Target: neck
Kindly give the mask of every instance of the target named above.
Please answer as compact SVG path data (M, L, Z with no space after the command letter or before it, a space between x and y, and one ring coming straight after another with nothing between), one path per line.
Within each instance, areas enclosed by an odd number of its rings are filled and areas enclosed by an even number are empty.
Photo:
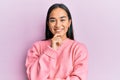
M65 35L61 37L63 41L64 40L67 39L67 36Z

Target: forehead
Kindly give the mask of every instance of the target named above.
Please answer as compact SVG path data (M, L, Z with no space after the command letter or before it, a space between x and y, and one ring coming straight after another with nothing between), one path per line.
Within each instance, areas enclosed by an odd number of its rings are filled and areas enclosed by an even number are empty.
M49 17L60 18L58 17L66 16L67 18L67 14L65 10L61 8L55 8L57 9L53 9L52 12L51 12Z

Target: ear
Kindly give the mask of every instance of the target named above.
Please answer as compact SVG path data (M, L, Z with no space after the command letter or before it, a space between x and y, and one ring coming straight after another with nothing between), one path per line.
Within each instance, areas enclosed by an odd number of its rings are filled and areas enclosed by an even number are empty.
M68 22L69 26L67 27L70 27L72 21L71 20L70 18Z

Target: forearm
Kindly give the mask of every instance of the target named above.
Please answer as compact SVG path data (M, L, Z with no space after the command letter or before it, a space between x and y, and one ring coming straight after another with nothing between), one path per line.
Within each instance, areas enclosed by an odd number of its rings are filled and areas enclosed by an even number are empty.
M80 77L76 76L68 76L68 77L64 79L63 78L59 78L49 79L46 80L82 80ZM85 80L86 80L86 79L85 78Z

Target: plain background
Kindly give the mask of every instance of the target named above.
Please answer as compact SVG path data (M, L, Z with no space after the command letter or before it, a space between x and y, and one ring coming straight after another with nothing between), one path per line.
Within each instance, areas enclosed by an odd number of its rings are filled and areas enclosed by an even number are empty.
M74 28L75 35L75 39L80 42L84 43L87 47L89 52L89 71L88 80L119 80L120 78L120 47L120 1L118 0L0 0L0 80L27 80L26 75L25 60L27 52L27 51L32 45L35 41L44 39L45 25L45 20L48 8L54 3L58 3L58 2L66 4L70 10L70 11L72 15Z

